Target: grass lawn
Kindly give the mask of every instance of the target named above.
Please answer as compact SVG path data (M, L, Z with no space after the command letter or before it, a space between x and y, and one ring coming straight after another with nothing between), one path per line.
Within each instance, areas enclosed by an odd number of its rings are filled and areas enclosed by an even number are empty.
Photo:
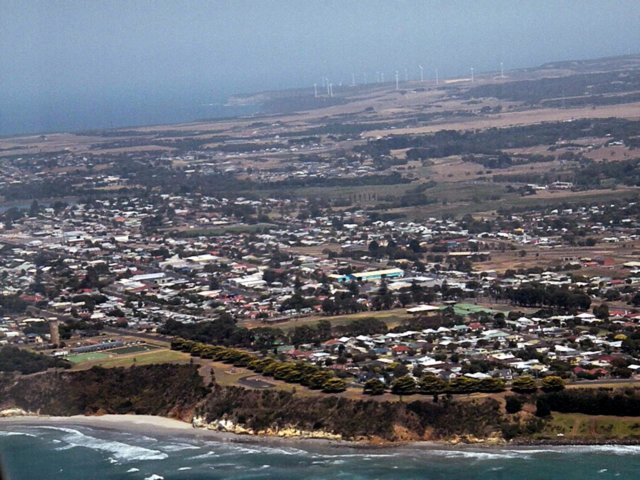
M67 360L74 364L79 364L81 363L94 361L107 359L111 358L110 353L98 352L90 352L86 353L71 354L67 356Z
M119 367L128 367L134 365L142 365L166 363L185 363L189 361L190 355L186 353L165 349L143 353L124 355L118 355L114 357L104 357L93 360L86 360L73 366L75 370L86 369L96 366L108 368Z
M454 305L454 310L456 314L464 316L474 313L485 312L492 315L499 313L499 310L494 310L490 308L479 305L464 303L459 303ZM506 314L508 312L501 312Z
M583 414L571 413L558 413L554 412L551 419L544 429L538 436L556 438L560 434L567 438L577 437L582 438L607 439L631 438L640 439L640 418L634 417L600 416L592 416Z

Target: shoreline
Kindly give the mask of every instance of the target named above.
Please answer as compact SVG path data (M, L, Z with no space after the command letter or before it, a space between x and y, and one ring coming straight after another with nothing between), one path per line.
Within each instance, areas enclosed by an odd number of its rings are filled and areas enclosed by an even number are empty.
M585 439L547 439L523 440L500 444L490 443L473 443L442 441L413 441L376 443L368 441L327 439L302 437L285 437L250 434L240 434L195 427L187 422L162 416L127 414L107 414L92 416L79 415L67 416L31 415L0 417L0 430L7 430L11 425L20 426L55 426L66 427L81 426L107 431L136 433L163 436L172 435L200 440L209 440L240 444L245 443L301 447L308 446L316 448L320 447L332 449L339 448L358 450L399 450L403 449L420 450L424 449L457 451L472 450L510 450L515 449L524 451L538 447L549 447L561 449L563 447L627 447L640 445L640 439L631 439L623 442L610 440L596 441Z
M364 442L298 437L285 437L249 434L240 434L195 427L190 423L171 418L151 415L121 414L106 414L91 416L81 415L65 416L31 415L0 417L0 430L5 430L4 426L56 426L65 427L82 426L102 430L146 434L160 436L173 435L193 439L204 440L208 439L221 442L236 443L257 443L287 445L295 444L299 446L301 442L306 445L362 449L374 449L384 447ZM394 447L403 445L391 443L385 446Z

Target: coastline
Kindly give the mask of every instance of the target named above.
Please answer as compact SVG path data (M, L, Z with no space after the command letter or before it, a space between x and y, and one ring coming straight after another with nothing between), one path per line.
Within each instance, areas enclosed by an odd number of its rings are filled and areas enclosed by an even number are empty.
M0 417L0 430L8 430L11 425L20 426L87 427L100 430L133 433L162 437L167 436L175 436L193 439L241 444L245 443L260 444L271 446L307 446L315 448L366 450L425 450L473 451L478 450L520 450L524 451L538 447L562 448L571 447L627 447L640 445L640 439L630 439L626 441L594 441L590 439L523 439L505 443L436 441L377 442L362 440L342 440L302 437L283 437L272 435L240 434L195 427L190 423L166 417L147 415L125 414L106 414L94 416L77 415L69 416L27 415Z
M52 426L65 427L82 426L96 429L112 431L121 431L146 435L165 436L170 435L202 440L210 440L233 443L260 443L272 445L298 445L302 442L306 445L363 449L372 449L384 447L365 442L301 437L285 437L249 434L240 434L195 427L190 423L171 418L151 415L121 414L107 414L92 416L78 415L68 416L27 415L0 417L0 430L6 430L5 426ZM386 447L402 446L407 444L389 443ZM432 444L437 442L421 442Z

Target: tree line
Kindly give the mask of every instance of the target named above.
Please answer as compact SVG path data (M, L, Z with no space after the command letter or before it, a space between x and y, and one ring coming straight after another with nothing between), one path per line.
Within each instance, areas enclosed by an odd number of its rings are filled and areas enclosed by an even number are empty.
M180 339L176 339L170 344L173 350L188 352L193 356L222 362L238 367L244 367L266 377L270 377L290 383L296 383L315 390L320 390L326 393L338 393L346 390L346 382L336 376L333 371L308 362L293 362L281 361L269 356L261 357L245 351L237 349L212 345Z

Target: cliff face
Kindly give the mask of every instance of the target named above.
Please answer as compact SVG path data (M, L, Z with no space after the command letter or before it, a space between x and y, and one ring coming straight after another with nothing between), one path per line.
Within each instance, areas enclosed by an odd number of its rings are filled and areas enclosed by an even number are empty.
M409 403L393 402L381 402L370 400L353 400L332 395L308 397L297 396L289 392L277 391L249 391L236 387L217 387L195 411L208 423L222 420L228 420L256 432L292 428L304 431L330 432L348 439L365 438L377 438L389 441L418 440L433 440L458 435L489 436L498 430L501 417L498 402L490 399L465 403L438 403L419 401Z
M459 436L490 437L500 430L501 415L498 402L488 399L466 402L439 402L416 401L408 403L350 399L333 395L302 396L282 391L247 390L239 387L205 386L194 365L150 365L125 369L95 369L79 372L51 373L21 377L11 381L5 378L0 384L0 408L16 407L43 414L66 416L75 414L128 413L159 415L190 421L195 418L199 426L238 432L272 435L356 439L377 439L386 441L435 440Z
M95 368L85 371L77 372L51 373L22 377L13 382L4 381L0 401L3 406L16 406L25 410L44 414L62 416L85 414L113 413L118 414L130 413L166 416L190 420L194 406L210 391L205 387L196 367L187 365L153 365L140 367L109 369Z

